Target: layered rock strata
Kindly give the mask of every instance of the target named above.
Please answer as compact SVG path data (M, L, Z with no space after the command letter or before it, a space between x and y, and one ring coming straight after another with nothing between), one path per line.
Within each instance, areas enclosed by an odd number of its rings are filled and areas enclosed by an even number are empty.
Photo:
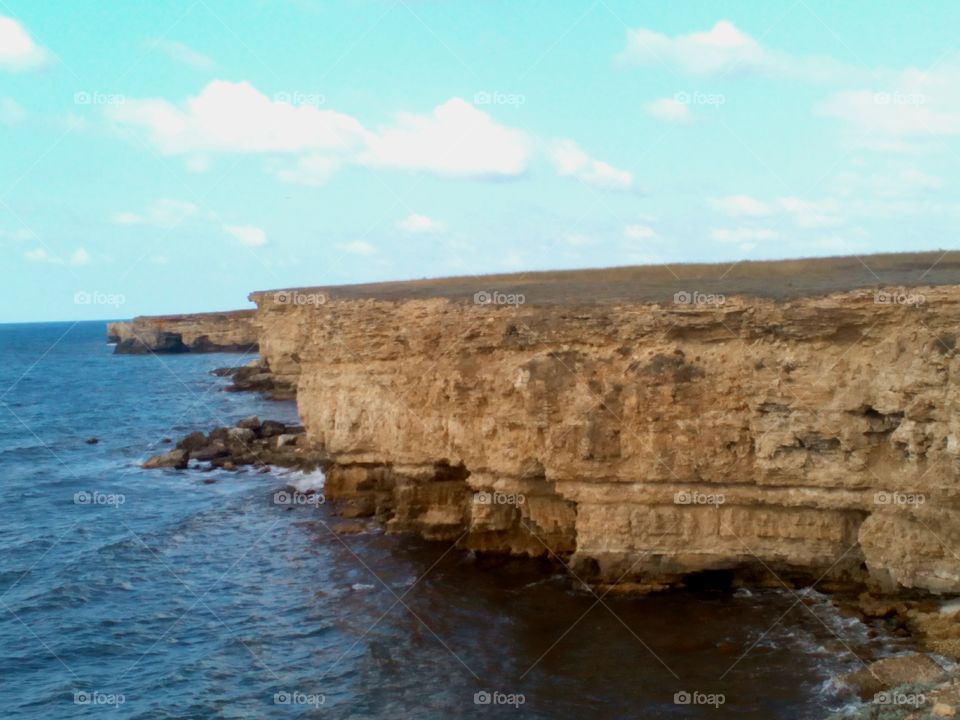
M108 341L116 343L115 354L125 354L208 352L228 352L255 353L258 349L258 331L254 310L240 310L222 313L204 313L148 317L142 316L127 322L110 323L107 328Z
M857 290L794 298L682 296L653 301L579 300L493 304L458 297L394 298L325 296L324 303L277 302L277 293L256 293L261 351L272 370L297 385L297 400L309 441L331 459L326 494L354 514L376 514L390 529L459 542L476 550L569 558L584 579L656 587L680 582L693 572L743 570L870 585L881 590L960 592L960 424L956 340L960 319L960 285L893 291Z

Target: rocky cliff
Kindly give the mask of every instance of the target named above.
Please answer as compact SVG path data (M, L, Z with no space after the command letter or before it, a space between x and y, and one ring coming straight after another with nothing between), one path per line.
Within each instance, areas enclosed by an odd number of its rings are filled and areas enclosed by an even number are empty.
M258 348L258 331L254 310L240 310L221 313L205 313L144 317L138 317L128 322L110 323L107 328L108 341L116 343L115 353L123 354L205 352L256 352Z
M584 580L647 587L675 584L703 570L824 579L823 583L864 583L877 588L960 593L960 425L956 339L960 317L960 262L952 255L925 272L937 256L893 263L887 275L905 286L856 289L878 284L881 261L870 257L870 274L850 275L858 262L818 261L792 273L771 265L762 273L719 282L722 269L656 285L626 274L571 275L556 281L535 276L390 286L255 293L262 353L273 372L296 383L300 413L310 441L332 460L326 492L348 516L377 515L391 530L406 531L484 551L568 558Z

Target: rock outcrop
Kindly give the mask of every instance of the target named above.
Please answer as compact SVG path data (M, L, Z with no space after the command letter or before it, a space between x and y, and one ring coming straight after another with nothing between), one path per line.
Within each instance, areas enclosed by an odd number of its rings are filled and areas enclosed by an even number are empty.
M836 260L805 261L806 287L772 267L762 288L723 296L724 285L666 283L660 290L610 281L612 290L583 273L564 287L515 279L490 293L491 278L466 279L432 294L416 282L379 292L342 288L256 293L261 353L274 373L296 384L299 410L310 442L331 459L325 494L354 516L375 515L391 529L451 541L482 551L569 558L583 580L651 588L681 583L687 575L708 571L730 571L821 580L821 586L861 583L882 591L960 592L960 423L956 339L960 326L960 275L953 255L934 273L918 270L937 256L916 261L921 287L835 290L872 282L836 277ZM290 302L296 293L324 302Z
M255 353L258 349L258 332L254 310L242 310L222 313L204 313L135 318L128 322L109 323L107 327L108 342L116 343L115 352L121 354L208 352L232 352Z

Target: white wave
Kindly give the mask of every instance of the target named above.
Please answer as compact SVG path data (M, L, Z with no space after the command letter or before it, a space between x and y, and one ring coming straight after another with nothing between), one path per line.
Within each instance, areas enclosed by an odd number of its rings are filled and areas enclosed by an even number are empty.
M306 472L299 470L294 470L287 473L282 476L284 481L298 492L305 493L311 490L317 492L323 490L325 483L325 476L322 470L319 468L311 472Z

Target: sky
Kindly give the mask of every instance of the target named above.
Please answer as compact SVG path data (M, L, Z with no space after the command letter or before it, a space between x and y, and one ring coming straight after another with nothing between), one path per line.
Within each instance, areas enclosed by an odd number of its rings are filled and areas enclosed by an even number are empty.
M0 305L0 322L95 319L247 307L248 292L273 288L530 270L951 249L958 248L960 157L960 2L688 1L677 3L600 0L156 0L134 3L111 0L0 0L0 279L8 300Z

